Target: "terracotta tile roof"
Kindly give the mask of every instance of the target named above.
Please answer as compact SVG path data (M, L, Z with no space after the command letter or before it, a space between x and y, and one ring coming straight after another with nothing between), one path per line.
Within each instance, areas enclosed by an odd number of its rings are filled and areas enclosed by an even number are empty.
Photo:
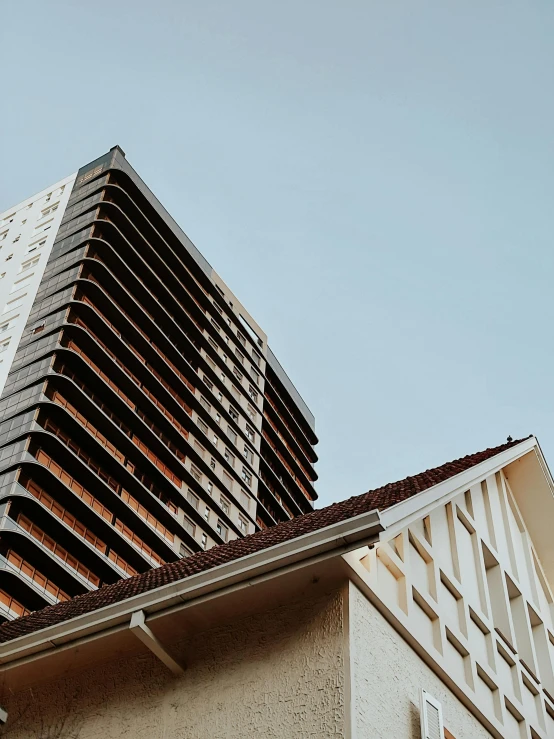
M162 566L76 597L68 601L44 608L29 615L0 625L0 644L94 611L107 606L207 570L354 517L377 508L383 510L454 476L524 441L520 439L464 457L399 481L314 511L278 525Z

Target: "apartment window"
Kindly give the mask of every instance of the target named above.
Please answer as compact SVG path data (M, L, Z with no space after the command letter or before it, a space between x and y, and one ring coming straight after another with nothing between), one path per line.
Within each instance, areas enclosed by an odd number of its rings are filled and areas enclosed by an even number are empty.
M5 261L10 261L13 257L13 253L7 256Z
M228 448L225 448L224 456L227 462L233 467L234 467L235 461L235 457L230 451Z
M197 441L195 439L194 444L194 448L195 450L201 458L204 458L205 450L203 446Z
M14 238L13 243L14 243L18 242L20 239L20 235L18 235Z
M6 239L8 234L8 231L4 231L4 232L0 234L0 241Z
M247 460L250 464L253 464L254 460L254 454L252 449L246 445L244 447L244 455Z
M1 353L7 350L9 346L11 339L9 339L0 343L0 353Z
M247 414L251 421L255 422L257 413L255 409L249 404L247 407Z
M218 438L214 433L212 441L215 447L217 448L219 439Z
M208 335L208 340L213 349L218 353L218 347L215 341L209 336Z
M213 390L213 384L206 375L203 375L203 380L204 382L210 390Z
M250 496L243 490L241 490L240 498L241 500L241 505L242 505L244 509L248 511L250 506Z
M239 369L235 366L234 368L233 366L233 372L239 382L243 382L242 381L243 376Z
M240 363L244 365L245 358L243 354L237 349L236 349L235 353L237 358L240 362Z
M34 335L44 330L45 326L45 321L43 321L32 329L32 334Z
M211 413L211 406L209 402L202 396L200 396L200 403L204 409L210 413Z
M220 424L221 422L221 416L219 412L216 412L215 419L217 424Z
M220 391L217 393L217 397L220 403L221 401L222 403L223 397L223 396L221 392Z
M199 416L197 419L197 424L203 433L207 435L209 430L208 426Z
M226 344L229 345L229 337L226 335L224 335L223 338Z
M241 530L244 534L248 532L248 522L241 516L239 516L239 526Z
M201 482L202 480L202 474L198 468L194 465L191 465L191 473L193 477L196 481Z
M226 354L223 354L222 356L224 363L228 364L228 358Z
M32 244L27 248L26 252L27 254L32 252L41 247L46 243L46 240L45 240L40 241L40 242Z
M252 368L251 367L251 372L253 377L256 384L257 385L259 386L260 382L260 376L258 372Z
M216 460L212 457L211 456L210 465L211 469L215 470L216 468Z
M220 332L220 328L216 321L215 321L212 317L211 322L214 327L218 332L218 333Z
M237 333L237 337L239 342L245 347L246 347L246 339L238 330Z
M216 366L213 360L206 354L205 357L206 360L212 369L213 370L215 371L216 370Z
M253 385L249 385L249 394L252 400L256 403L258 402L258 394L256 390Z
M245 467L243 465L242 472L242 478L245 483L250 487L252 486L252 475L250 471Z
M15 316L15 317L8 321L7 321L0 325L0 333L4 333L11 327L12 327L18 317L19 316Z
M203 532L201 539L201 545L202 549L206 549L207 543L207 535L204 533Z
M225 541L227 541L228 535L228 528L220 521L222 520L217 520L216 530L220 537Z
M193 553L187 546L181 543L180 546L180 557L182 558L187 557L192 555Z
M21 267L20 268L20 273L25 271L37 265L40 259L40 256L39 256L32 259L22 263Z
M210 511L211 510L207 507L205 508L204 517L206 521L209 521Z
M230 508L230 504L228 500L225 497L221 496L220 499L220 505L222 509L226 515L229 515Z
M238 389L234 386L232 386L231 389L231 391L234 397L237 402L240 402L240 393Z
M217 303L213 303L214 306L217 311L221 314L222 314L222 309Z
M183 525L186 531L192 536L195 536L196 526L187 516L184 516L183 523Z
M211 495L213 492L213 483L210 481L208 481L207 486L208 491Z
M198 496L197 496L189 489L187 489L186 498L189 503L197 510L198 510L199 500Z
M227 430L228 435L232 442L236 445L237 441L237 435L233 429L229 426L228 425Z
M246 435L249 440L254 443L255 441L255 433L253 429L250 426L246 425Z
M239 418L238 411L237 413L236 409L231 406L229 408L229 413L232 419L236 422L238 422Z
M224 471L223 472L223 482L226 488L230 490L232 490L233 483L232 479L230 475Z

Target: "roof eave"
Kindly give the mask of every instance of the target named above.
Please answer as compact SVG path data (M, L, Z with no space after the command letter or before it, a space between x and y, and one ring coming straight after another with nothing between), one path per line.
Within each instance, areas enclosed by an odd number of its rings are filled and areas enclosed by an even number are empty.
M146 614L160 616L165 610L173 612L210 593L224 592L228 587L323 556L338 556L364 545L377 541L383 528L379 511L374 510L301 536L189 577L146 592L77 617L11 640L0 645L0 671L5 672L22 663L41 658L73 643L109 634L122 625L126 628L134 612L142 611Z

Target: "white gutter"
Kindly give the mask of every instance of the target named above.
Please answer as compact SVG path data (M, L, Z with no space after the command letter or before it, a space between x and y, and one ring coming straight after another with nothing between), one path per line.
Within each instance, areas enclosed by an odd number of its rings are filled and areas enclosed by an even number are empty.
M148 615L162 616L162 612L173 611L207 595L302 562L306 562L323 555L332 556L345 553L378 540L380 532L384 530L378 509L357 516L210 569L99 609L67 621L15 639L0 645L0 672L5 672L23 662L29 662L57 651L67 645L88 641L119 630L129 628L133 613L144 611L144 621Z

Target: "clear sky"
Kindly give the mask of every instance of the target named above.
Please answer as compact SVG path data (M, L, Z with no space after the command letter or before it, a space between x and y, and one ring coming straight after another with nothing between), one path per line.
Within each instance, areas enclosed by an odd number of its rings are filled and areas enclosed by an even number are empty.
M116 144L269 335L270 344L317 418L320 502L328 503L514 437L535 433L554 467L553 239L554 227L554 5L547 0L279 0L202 0L96 0L92 2L3 0L0 30L0 211L70 173Z

